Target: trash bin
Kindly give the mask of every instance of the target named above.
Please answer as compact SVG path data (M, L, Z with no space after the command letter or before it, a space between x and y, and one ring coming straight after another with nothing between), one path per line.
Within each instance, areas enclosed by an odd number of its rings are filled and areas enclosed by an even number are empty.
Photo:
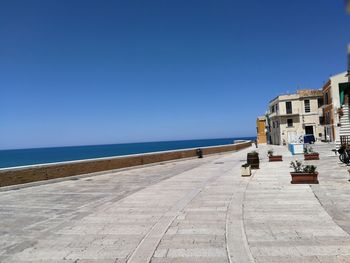
M251 167L251 169L259 169L259 154L256 152L251 152L247 154L247 165L248 163Z
M196 153L198 157L199 158L203 158L203 154L202 149L198 148L196 151Z

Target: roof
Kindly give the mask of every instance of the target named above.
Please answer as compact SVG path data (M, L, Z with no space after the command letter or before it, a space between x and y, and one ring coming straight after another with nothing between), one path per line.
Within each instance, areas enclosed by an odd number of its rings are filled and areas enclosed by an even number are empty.
M319 97L323 96L322 89L300 89L302 90L297 90L297 92L292 94L282 94L269 101L269 105L274 104L274 102L279 101L293 100L297 100L304 97Z
M309 97L318 96L322 96L323 94L321 89L304 89L302 90L298 90L297 93L300 97Z
M297 100L299 98L298 94L294 94L296 93L292 94L282 94L269 101L269 105L274 104L274 102L278 101L291 100Z

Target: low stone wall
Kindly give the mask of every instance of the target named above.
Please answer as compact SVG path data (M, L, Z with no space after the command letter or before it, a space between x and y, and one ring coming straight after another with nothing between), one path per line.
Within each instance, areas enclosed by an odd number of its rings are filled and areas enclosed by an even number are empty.
M124 156L93 159L58 163L50 164L34 165L16 168L10 168L0 169L0 187L20 184L59 178L104 171L117 169L141 165L192 157L196 157L196 149L185 149L183 150L178 150L161 152L140 154ZM204 156L210 154L232 151L243 149L251 146L251 141L247 141L230 145L207 147L201 147Z

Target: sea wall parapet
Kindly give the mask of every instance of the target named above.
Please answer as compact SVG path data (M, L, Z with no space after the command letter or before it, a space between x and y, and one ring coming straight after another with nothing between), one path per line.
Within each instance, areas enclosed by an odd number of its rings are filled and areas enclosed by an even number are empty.
M148 153L111 157L101 158L73 161L47 164L33 165L11 168L0 169L0 187L8 186L46 180L99 172L124 168L155 163L193 157L197 156L196 148L189 149L176 150ZM252 141L246 141L228 145L205 147L201 147L204 156L210 154L220 153L224 152L240 150L251 146Z

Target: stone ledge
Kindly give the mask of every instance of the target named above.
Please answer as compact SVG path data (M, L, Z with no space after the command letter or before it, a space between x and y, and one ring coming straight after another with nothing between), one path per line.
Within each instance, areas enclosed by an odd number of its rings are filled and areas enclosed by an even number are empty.
M75 161L50 164L33 165L15 168L0 169L0 187L15 185L53 179L98 172L111 170L130 167L141 165L185 158L196 157L196 148L188 149L150 153L131 155L127 156L103 158ZM251 146L251 141L250 141L228 145L207 147L201 147L204 156L210 154L240 150Z

